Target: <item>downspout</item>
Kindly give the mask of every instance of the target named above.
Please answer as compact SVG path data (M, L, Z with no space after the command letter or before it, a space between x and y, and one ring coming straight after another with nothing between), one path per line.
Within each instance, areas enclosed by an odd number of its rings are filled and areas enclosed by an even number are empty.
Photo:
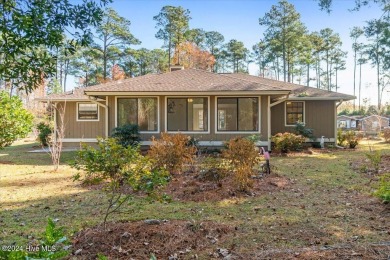
M93 103L98 105L99 106L103 107L105 110L105 134L107 138L108 136L108 99L106 95L106 97L105 104L99 103L101 102L96 101L96 98L91 96L88 96L89 100Z
M337 110L339 106L343 103L343 99L341 99L337 105L337 100L335 103L335 122L334 139L335 139L334 143L335 147L344 149L344 147L338 146L337 143Z
M267 118L268 124L268 151L272 150L271 149L271 115L271 108L274 106L286 101L289 97L290 94L287 94L286 97L273 103L271 103L271 100L269 95L268 98L268 114Z

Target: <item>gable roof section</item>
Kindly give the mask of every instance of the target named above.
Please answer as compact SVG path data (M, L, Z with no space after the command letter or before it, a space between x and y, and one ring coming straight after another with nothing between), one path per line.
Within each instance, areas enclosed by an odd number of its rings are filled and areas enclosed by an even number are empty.
M305 86L276 80L254 76L246 74L239 73L235 73L230 76L240 79L247 80L269 85L269 86L282 87L285 89L289 89L291 92L288 98L292 100L299 99L310 99L314 100L318 99L319 100L324 99L333 100L331 99L338 100L342 99L345 100L352 100L356 98L355 96L345 94L337 92L329 91Z

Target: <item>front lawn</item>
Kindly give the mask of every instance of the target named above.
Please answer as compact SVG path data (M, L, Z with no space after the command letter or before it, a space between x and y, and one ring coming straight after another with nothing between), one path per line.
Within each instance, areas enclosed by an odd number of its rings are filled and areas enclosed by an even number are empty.
M271 162L276 168L276 172L255 182L262 182L255 194L246 194L235 197L231 194L225 198L191 200L184 196L169 203L151 202L141 198L137 199L121 213L112 216L111 220L122 223L109 225L109 234L92 228L102 223L102 213L106 207L105 193L96 188L84 187L78 182L73 182L72 177L75 171L66 164L75 156L75 152L64 152L59 172L53 172L49 155L42 153L27 153L35 144L31 142L18 142L12 146L0 151L0 245L14 245L25 246L29 241L40 238L49 217L56 220L58 226L63 226L67 235L74 238L73 254L79 248L83 248L81 255L91 257L97 253L123 259L140 256L147 257L152 255L177 256L185 259L197 256L201 259L217 258L229 255L245 259L277 258L282 259L298 257L302 259L324 258L328 259L359 258L385 259L390 256L390 205L382 204L379 199L371 195L378 181L378 175L360 172L354 165L369 164L364 153L369 149L364 141L356 151L333 150L326 153L301 154L290 157L271 156ZM382 151L385 162L389 162L390 145L378 142L373 145ZM91 242L104 244L101 249L88 249L86 244ZM155 219L160 221L155 225L145 225L144 219ZM390 172L390 164L382 164L381 172ZM188 237L188 244L173 239L167 240L169 236L181 239ZM280 187L275 179L287 180ZM187 186L176 182L175 189ZM177 192L170 192L174 199ZM177 181L186 181L177 177ZM82 233L85 241L80 239Z

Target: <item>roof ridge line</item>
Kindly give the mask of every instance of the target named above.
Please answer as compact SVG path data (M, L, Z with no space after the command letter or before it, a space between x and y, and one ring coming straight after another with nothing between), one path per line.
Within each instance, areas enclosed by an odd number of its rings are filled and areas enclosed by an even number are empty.
M234 73L231 74L217 74L219 75L228 77L233 78L237 80L243 80L245 81L254 83L260 85L262 84L266 86L274 88L278 88L280 90L286 90L279 87L276 87L269 84L265 84L256 82L246 79L242 79L232 76ZM245 74L250 76L257 77L249 74Z

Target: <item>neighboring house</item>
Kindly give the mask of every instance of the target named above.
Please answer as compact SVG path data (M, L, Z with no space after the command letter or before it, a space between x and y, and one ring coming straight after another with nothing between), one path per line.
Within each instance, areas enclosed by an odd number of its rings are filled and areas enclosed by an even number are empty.
M296 121L303 122L309 128L313 128L315 136L320 137L325 135L326 141L335 142L336 132L336 116L337 106L343 101L354 99L353 96L242 74L217 74L200 70L188 69L161 74L153 74L77 89L71 92L51 95L42 101L66 104L65 123L65 137L63 141L71 145L81 142L96 142L96 136L108 137L114 128L128 123L139 124L143 145L148 145L152 136L158 137L161 132L176 133L180 132L200 139L200 145L213 146L221 146L224 141L236 136L246 136L256 134L261 136L259 145L270 147L270 136L280 132L293 131Z
M390 126L389 122L389 118L381 116L375 115L371 115L360 119L361 129L362 131L371 132L377 132L382 130L385 128Z
M338 128L347 129L357 129L359 124L359 120L358 118L344 115L340 115L342 116L337 116L337 126Z

